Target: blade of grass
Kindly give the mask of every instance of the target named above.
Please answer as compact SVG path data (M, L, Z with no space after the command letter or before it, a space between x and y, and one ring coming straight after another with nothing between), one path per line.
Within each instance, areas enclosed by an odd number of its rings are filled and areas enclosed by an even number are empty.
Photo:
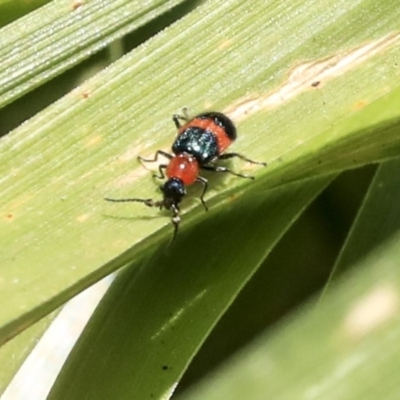
M108 2L88 1L55 0L36 11L31 13L0 30L0 107L2 107L75 65L116 40L151 21L180 4L184 0L155 0L144 2L135 2L127 0L116 0Z
M212 220L208 219L179 239L179 247L171 248L167 255L161 251L139 266L129 268L118 277L67 364L66 370L60 377L49 399L64 399L77 398L96 399L100 397L124 399L168 398L190 361L213 327L280 237L308 204L329 182L330 178L321 178L312 182L292 184L269 192L268 196L255 196L249 192L233 205L222 210ZM259 191L263 190L261 184L256 184ZM99 364L99 353L104 361Z
M3 342L81 290L110 272L142 256L170 235L169 221L139 207L105 204L104 196L126 196L132 193L147 198L155 191L148 172L133 163L136 157L170 145L173 135L163 135L169 120L168 115L184 104L191 104L195 110L212 107L220 110L229 104L231 113L238 122L241 139L234 149L260 160L272 161L268 168L257 171L257 178L267 190L286 181L337 171L399 154L400 141L398 130L400 91L395 64L400 51L392 31L396 28L400 7L390 1L379 8L380 23L375 25L374 2L333 2L319 6L310 1L299 1L288 7L276 4L268 9L263 1L253 2L251 7L239 1L226 3L209 2L80 87L0 141L0 190L2 194L1 222L0 304L8 304L0 312L0 342ZM239 196L251 186L247 181L229 179L216 181L207 198L217 213L230 201L229 195ZM284 77L288 70L306 59L313 59L317 65L329 56L337 68L328 75L311 75L325 80L320 90L310 87L310 74ZM341 70L339 62L367 41L381 44ZM185 205L183 230L204 218L203 211L188 200ZM286 23L270 24L278 16ZM326 40L336 32L337 41ZM338 22L344 31L337 36ZM350 36L346 28L356 29ZM266 115L265 111L273 108L274 112Z
M349 400L358 399L396 399L398 394L399 344L400 321L398 317L400 281L398 262L400 255L400 238L398 234L376 251L372 252L358 264L351 274L347 274L328 293L324 302L315 307L315 301L279 326L275 330L264 335L229 361L225 366L179 398L183 400L243 399L248 398L259 400L270 398L282 400L303 399Z
M340 255L332 272L332 279L337 274L367 255L368 253L376 251L376 249L397 233L400 227L400 216L397 204L397 200L400 194L400 186L398 178L400 167L400 159L395 160L383 163L379 167L354 224L345 245L342 250ZM329 286L325 288L328 290Z

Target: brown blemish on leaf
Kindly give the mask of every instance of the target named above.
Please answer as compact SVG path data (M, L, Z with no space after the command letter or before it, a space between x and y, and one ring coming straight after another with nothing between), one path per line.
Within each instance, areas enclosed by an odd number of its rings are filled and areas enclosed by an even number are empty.
M400 33L391 33L381 38L345 52L337 54L323 60L318 60L310 62L306 62L295 67L290 71L285 82L276 90L264 95L259 93L240 99L223 112L227 114L236 122L246 119L249 116L260 111L274 109L287 102L316 85L316 82L324 82L325 86L328 81L340 76L352 70L369 59L374 57L392 47L400 44Z
M14 214L10 213L6 215L6 220L11 221L14 219Z
M360 100L354 104L353 107L354 110L359 110L365 107L368 103L364 100Z
M92 92L92 89L88 83L85 83L72 90L73 95L77 96L82 99L87 99L91 96Z
M72 3L72 9L75 10L79 8L83 5L83 0L74 0Z

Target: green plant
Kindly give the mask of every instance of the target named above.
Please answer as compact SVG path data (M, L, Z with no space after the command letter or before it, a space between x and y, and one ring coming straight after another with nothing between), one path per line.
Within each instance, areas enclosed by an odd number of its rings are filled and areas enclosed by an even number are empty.
M179 20L92 77L1 139L0 190L2 201L0 284L0 340L7 341L99 279L124 266L89 324L49 398L167 398L202 343L241 290L313 199L341 172L368 164L382 162L381 175L390 167L388 199L375 216L364 206L358 221L367 220L373 228L358 231L360 236L374 229L373 240L363 242L355 227L341 254L356 254L351 264L383 241L383 250L370 256L371 269L357 269L354 288L332 290L329 303L322 300L316 312L297 316L274 332L266 332L278 357L287 347L292 351L275 375L285 372L287 360L296 360L296 338L304 325L308 343L313 343L313 333L332 327L321 317L336 314L336 322L347 305L376 283L376 260L391 259L382 270L391 284L389 294L397 293L396 254L396 246L383 240L388 225L375 229L375 220L389 214L391 227L396 227L396 164L386 164L400 152L399 118L400 114L398 5L393 1L378 5L370 0L356 2L327 2L297 1L290 4L233 1L225 2L208 1L189 12L185 7ZM125 0L107 3L54 1L1 30L0 60L1 106L20 106L21 97L128 32L153 20L179 2L154 2L142 8ZM269 163L268 168L252 170L258 179L250 183L229 177L215 180L208 196L211 211L206 214L196 200L185 202L182 228L175 246L166 251L171 229L168 218L136 205L112 205L101 200L106 196L152 197L156 187L148 172L135 162L137 154L146 155L170 145L173 133L170 115L186 104L195 112L210 108L226 112L237 122L240 137L234 149ZM334 376L321 358L316 358L314 375L300 376L307 388ZM375 346L397 326L392 311L381 330L372 330ZM274 380L273 398L294 398L284 380ZM226 379L227 391L218 398L233 398L233 380ZM255 387L251 398L265 398L265 386ZM16 368L8 362L3 381L3 388ZM365 201L381 187L378 174ZM43 330L39 328L22 341L29 343ZM338 398L358 398L350 390ZM301 362L288 379L295 381ZM2 347L7 360L11 342ZM334 348L324 347L339 362ZM306 364L308 351L298 355ZM267 366L258 363L259 371L268 371ZM396 306L396 294L388 299ZM261 374L261 383L269 381Z

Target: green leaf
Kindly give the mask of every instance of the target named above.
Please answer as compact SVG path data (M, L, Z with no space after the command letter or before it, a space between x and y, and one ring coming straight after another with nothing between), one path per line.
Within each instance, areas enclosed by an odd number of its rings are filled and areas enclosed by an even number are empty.
M124 0L117 0L110 2L85 1L77 0L54 0L33 13L31 13L0 30L0 108L82 61L119 38L155 19L165 12L174 8L182 2L178 0L156 0L145 2L135 2Z
M353 264L384 243L397 233L400 226L400 215L397 201L399 198L400 185L398 179L392 179L400 174L400 161L397 159L389 162L382 163L378 169L359 214L350 233L347 241L337 262L336 268L339 270L346 268L346 266Z
M195 231L182 235L179 247L169 249L168 253L159 252L149 260L129 267L117 278L74 351L52 393L50 399L90 398L95 399L100 397L124 399L141 398L162 398L172 391L190 361L213 327L291 223L329 181L326 177L312 182L294 184L270 191L267 196L255 196L254 191L247 191L243 197L219 212L213 217L196 226ZM262 184L254 184L256 190L262 191ZM99 353L105 362L99 363Z
M399 234L385 244L382 248L363 259L351 274L347 274L327 295L322 303L311 302L308 307L291 316L273 331L265 334L233 358L222 368L202 384L179 398L183 400L202 399L237 399L250 398L255 400L269 398L283 400L296 398L341 399L346 400L359 399L396 398L398 392L396 371L399 367L399 323L398 312L399 304L400 274L398 266L400 251Z
M398 256L400 219L398 210L400 161L398 159L381 164L376 174L334 270L336 275L340 270L353 266L355 272L346 275L326 290L323 297L319 297L300 313L293 315L273 332L268 332L235 357L218 371L215 378L210 378L191 393L181 396L182 400L198 398L209 400L219 398L240 399L244 396L254 399L272 398L287 399L295 397L305 397L331 399L371 399L396 397L397 387L392 386L396 379L391 372L397 370L400 349L397 344L399 340L399 325L397 315L400 302L398 291L400 280L398 269ZM369 382L367 387L361 382Z
M168 241L171 233L170 221L158 212L135 205L117 205L104 202L103 197L143 197L158 196L149 174L135 160L137 155L147 156L159 148L168 149L175 134L169 116L187 104L193 113L209 109L226 111L239 126L239 140L231 148L270 165L266 168L251 169L257 184L232 177L215 177L207 196L211 211L207 215L189 195L183 207L182 240L188 232L196 233L195 227L210 222L237 198L247 198L262 196L266 199L269 191L285 183L337 173L354 167L395 157L400 154L400 86L398 78L399 36L397 32L400 8L392 0L378 6L371 0L356 2L332 1L316 4L310 0L285 4L245 3L238 1L207 2L33 118L0 141L1 244L0 267L0 342L3 343L95 281L126 264L148 257ZM63 53L58 53L64 38L81 38L87 20L74 14L45 14L54 2L32 14L37 24L29 36L33 41L16 40L8 50L23 44L38 57L27 63L14 63L5 73L3 105L85 57L76 41L67 44ZM87 49L101 48L111 36L103 25L91 46L83 37ZM57 43L39 35L48 23L61 28L55 34ZM236 162L231 168L246 170L250 167ZM178 243L175 251L184 256L187 250ZM19 22L4 28L16 32ZM202 237L193 236L195 243L202 243ZM84 5L74 12L85 14ZM111 2L103 12L118 3Z

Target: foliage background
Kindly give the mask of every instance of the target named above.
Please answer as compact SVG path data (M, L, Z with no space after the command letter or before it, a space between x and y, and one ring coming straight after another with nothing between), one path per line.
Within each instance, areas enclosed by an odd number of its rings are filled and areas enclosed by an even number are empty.
M3 391L54 315L43 318L85 288L111 272L123 267L86 329L56 383L49 398L168 398L180 381L175 397L190 398L287 398L378 398L395 396L398 338L397 177L399 146L399 7L394 1L379 5L372 1L344 2L251 3L155 1L140 5L121 0L110 3L54 1L4 27L0 32L1 176L1 203L0 328L2 368L0 377ZM227 177L211 177L214 189L209 192L210 213L205 214L192 195L185 204L183 228L175 247L166 251L170 230L168 218L130 205L117 207L101 202L105 195L149 197L157 188L147 172L135 162L135 156L169 146L174 129L169 116L186 104L196 112L211 107L228 113L237 123L241 135L234 149L270 163L268 168L251 170L257 178L254 184ZM353 270L337 285L325 285L334 266L336 271ZM233 354L239 354L213 377L209 373ZM203 378L205 382L190 394L184 390ZM304 302L324 287L326 294L316 296L304 307ZM250 168L235 162L234 168Z

